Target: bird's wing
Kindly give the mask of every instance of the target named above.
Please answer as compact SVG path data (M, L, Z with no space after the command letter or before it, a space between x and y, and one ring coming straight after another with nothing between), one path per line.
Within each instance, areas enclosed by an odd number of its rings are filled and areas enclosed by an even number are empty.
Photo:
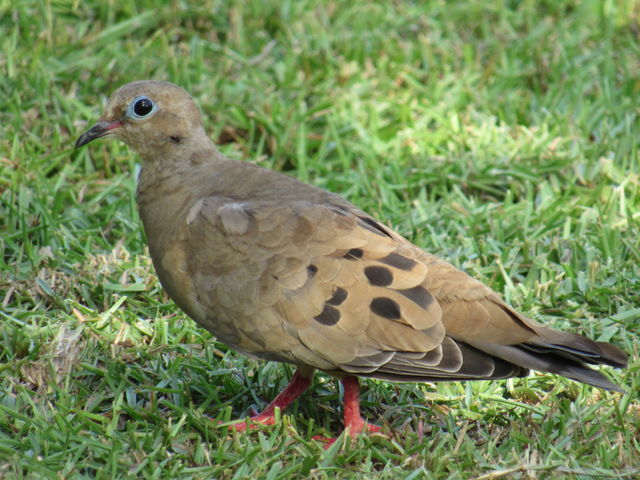
M482 304L495 296L492 291L451 265L423 252L403 238L350 205L301 200L280 202L221 199L204 199L189 215L191 264L189 270L199 297L209 312L210 319L202 323L216 334L222 329L239 332L231 343L238 348L266 357L303 363L330 371L366 375L396 380L433 379L501 378L523 373L523 369L481 351L446 331L450 322L456 331L481 332L483 340L487 329L497 330L492 334L502 343L518 343L534 334L510 316L506 322L491 323L491 312Z

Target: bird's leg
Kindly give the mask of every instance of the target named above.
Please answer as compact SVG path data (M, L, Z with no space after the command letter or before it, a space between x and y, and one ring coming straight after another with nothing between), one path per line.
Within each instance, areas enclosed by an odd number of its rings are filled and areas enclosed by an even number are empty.
M360 433L376 433L380 431L381 427L366 422L362 417L360 413L360 401L359 403L360 388L358 378L354 376L346 376L341 379L343 387L343 418L345 430L348 430L349 435L353 438L357 437ZM313 439L324 443L324 449L328 448L338 439L319 436L313 436Z
M361 433L375 433L380 431L381 427L367 423L360 415L360 404L359 400L360 390L358 378L354 376L346 376L341 381L344 389L343 408L344 427L349 430L349 434L354 437Z
M296 371L287 387L261 412L259 414L249 417L250 423L265 425L273 425L275 422L275 409L279 408L281 413L310 386L312 379L313 369L299 367ZM230 426L229 428L239 431L245 431L247 427L247 422L241 422ZM250 429L257 426L249 424Z

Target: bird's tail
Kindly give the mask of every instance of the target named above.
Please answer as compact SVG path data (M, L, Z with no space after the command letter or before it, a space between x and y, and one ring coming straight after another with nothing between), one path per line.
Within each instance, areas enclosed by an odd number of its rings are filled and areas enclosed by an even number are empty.
M627 354L617 347L609 343L593 341L581 335L558 331L551 328L537 324L529 326L535 329L537 335L532 338L526 343L514 345L499 345L482 342L472 342L474 347L496 357L525 368L557 374L588 384L609 390L626 393L623 389L609 380L598 371L591 369L588 365L598 365L602 364L620 368L626 367L628 358Z

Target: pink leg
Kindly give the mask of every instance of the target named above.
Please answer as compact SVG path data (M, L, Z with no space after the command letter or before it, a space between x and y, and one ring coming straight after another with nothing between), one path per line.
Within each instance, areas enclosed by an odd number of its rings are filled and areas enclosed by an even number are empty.
M282 412L310 386L313 374L313 370L302 368L298 368L287 387L260 413L249 418L252 423L266 425L273 425L275 422L275 409L279 408ZM229 428L239 431L245 431L247 427L247 422L242 422L230 426ZM257 425L250 425L249 428L255 428Z
M360 390L358 378L353 376L346 376L341 380L343 385L344 391L343 407L344 409L344 423L345 429L349 429L349 433L353 438L362 433L373 433L381 431L381 427L366 423L360 414L359 396Z
M345 430L348 430L350 436L354 438L363 433L375 433L380 431L382 427L366 423L360 414L359 396L360 390L358 378L354 376L346 376L341 379L344 391L343 404L343 417ZM329 448L338 439L319 436L314 436L313 439L325 443L324 448Z

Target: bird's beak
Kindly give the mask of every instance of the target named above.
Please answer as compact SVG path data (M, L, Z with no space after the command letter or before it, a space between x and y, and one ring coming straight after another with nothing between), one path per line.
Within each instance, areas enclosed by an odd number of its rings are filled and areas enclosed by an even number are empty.
M75 144L76 149L100 137L104 136L108 134L113 130L123 125L121 119L120 120L110 122L106 121L102 121L97 123L84 133L78 138Z

